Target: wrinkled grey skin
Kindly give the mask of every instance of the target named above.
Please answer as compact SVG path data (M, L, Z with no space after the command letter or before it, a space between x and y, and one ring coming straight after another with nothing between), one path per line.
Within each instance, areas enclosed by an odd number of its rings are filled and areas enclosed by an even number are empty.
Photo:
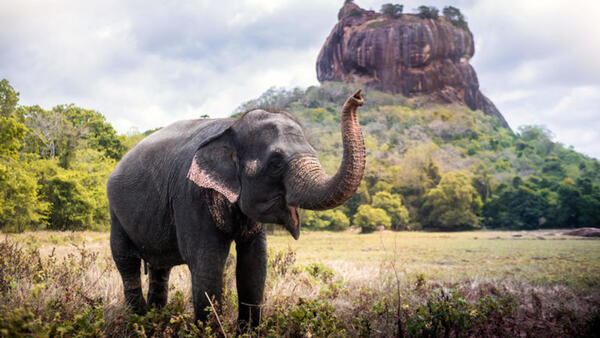
M111 220L110 244L114 260L122 278L126 302L136 313L144 313L149 305L162 306L166 303L170 269L175 265L188 264L192 277L193 300L196 319L206 320L207 295L220 303L223 270L232 241L236 241L237 258L236 271L240 324L257 325L260 320L259 306L262 302L267 265L266 237L263 222L282 224L297 240L300 227L297 207L322 210L343 204L356 190L364 172L364 147L356 112L362 101L360 90L349 98L342 110L343 159L338 172L332 176L326 176L318 162L316 152L306 139L301 125L289 114L253 110L236 119L192 120L177 122L152 134L126 154L109 177L107 188ZM148 263L150 284L146 303L142 295L140 269L141 259Z

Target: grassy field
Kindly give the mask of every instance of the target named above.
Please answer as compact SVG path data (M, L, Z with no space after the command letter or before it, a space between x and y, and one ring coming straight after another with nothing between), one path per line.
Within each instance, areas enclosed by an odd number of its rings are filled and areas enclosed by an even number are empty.
M563 236L560 231L494 232L489 231L442 233L384 231L363 235L353 233L303 232L298 242L282 232L269 236L270 258L262 327L252 335L352 335L385 336L401 333L408 336L467 335L591 335L599 324L600 284L600 240ZM8 332L74 334L165 336L171 333L188 334L220 334L221 330L214 321L202 327L195 326L190 319L191 312L189 272L185 266L176 267L171 274L169 307L143 316L131 315L123 305L121 282L110 256L107 233L81 232L77 233L35 232L7 236L3 241L0 260L0 290L4 296L0 305L0 337ZM236 303L233 257L225 274L225 289L220 319L229 334L235 333Z

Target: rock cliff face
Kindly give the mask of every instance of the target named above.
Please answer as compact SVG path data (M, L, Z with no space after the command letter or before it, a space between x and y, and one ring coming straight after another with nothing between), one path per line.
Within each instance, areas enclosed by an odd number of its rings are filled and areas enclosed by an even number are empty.
M397 18L362 9L353 3L346 3L338 13L339 21L333 29L321 50L317 62L317 75L320 82L339 80L346 82L363 84L381 90L396 93L401 93L406 96L429 95L439 102L453 103L458 102L466 104L470 109L479 109L489 115L497 117L501 125L508 128L508 124L493 103L480 92L476 73L468 61L474 54L473 36L470 31L456 27L443 17L436 19L423 19L413 14L404 14Z

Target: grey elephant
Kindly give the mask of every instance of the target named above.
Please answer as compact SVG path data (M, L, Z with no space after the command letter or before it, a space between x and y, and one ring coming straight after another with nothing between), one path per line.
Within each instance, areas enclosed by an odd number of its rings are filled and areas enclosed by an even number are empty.
M341 124L343 143L343 158L338 170L332 177L325 174L318 160L316 152L306 139L304 129L293 116L285 112L249 111L238 118L189 120L177 122L154 133L143 140L124 156L109 177L107 188L111 221L110 245L114 261L122 278L126 302L136 313L144 313L149 306L162 306L166 303L170 270L174 265L187 264L191 273L195 318L205 321L210 298L220 302L223 270L233 240L237 244L236 280L239 303L238 320L240 325L258 325L267 269L266 237L264 223L282 224L296 240L301 229L298 209L323 210L339 206L353 195L361 181L365 166L365 150L356 110L364 103L359 90L345 102L342 110ZM142 294L140 268L142 259L149 265L149 287L146 304Z

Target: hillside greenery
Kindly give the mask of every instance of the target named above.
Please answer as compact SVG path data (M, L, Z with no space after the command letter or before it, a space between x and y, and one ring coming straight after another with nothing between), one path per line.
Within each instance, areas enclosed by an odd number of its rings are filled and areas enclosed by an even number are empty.
M379 226L396 230L436 229L445 230L488 228L531 229L565 227L600 226L600 162L553 141L550 131L540 126L522 127L515 133L500 126L494 118L458 105L443 106L430 103L426 97L408 98L365 88L364 95L366 103L358 112L367 151L367 164L364 179L356 194L344 206L325 212L303 211L303 227L325 230L343 230L352 225L359 226L367 233ZM109 226L105 181L119 159L134 145L155 130L119 135L101 113L71 105L58 105L49 110L36 106L18 105L19 95L5 79L0 84L0 229L5 232L19 232L30 229L73 230L106 230ZM320 86L293 90L271 89L256 99L242 104L233 116L255 107L291 111L301 120L327 171L333 174L339 164L342 152L339 109L354 88L343 83L326 83Z
M449 230L481 228L499 228L526 229L600 226L600 162L552 140L552 133L542 126L525 126L514 132L500 126L495 118L459 105L441 105L430 102L427 97L407 98L366 88L363 92L366 104L359 111L359 119L365 139L367 163L364 179L356 194L340 208L354 226L368 218L381 218L381 224L396 229L426 229ZM273 110L288 110L296 114L308 131L311 142L319 153L321 162L329 173L334 173L342 155L339 109L355 87L335 82L300 90L271 89L258 98L241 105L238 112L258 107ZM387 193L386 199L394 199L393 206L381 204L381 192ZM390 222L379 216L379 209L390 217ZM308 226L315 223L312 211L309 218ZM367 224L363 230L369 231L374 227ZM359 211L360 205L369 205L373 208L363 208Z

